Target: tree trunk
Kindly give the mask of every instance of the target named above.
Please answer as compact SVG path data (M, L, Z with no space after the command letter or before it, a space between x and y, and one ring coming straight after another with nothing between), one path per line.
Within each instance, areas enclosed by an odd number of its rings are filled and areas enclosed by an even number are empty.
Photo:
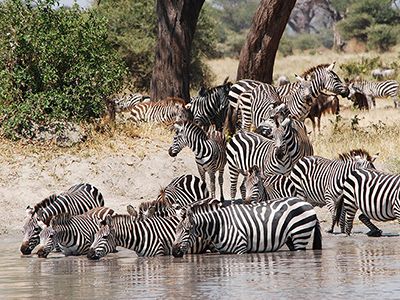
M252 79L267 83L272 83L273 68L277 50L280 40L296 2L296 0L262 0L254 16L252 25L247 36L245 43L240 53L239 64L237 75L237 80L244 79Z
M191 44L193 39L199 14L205 0L155 0L156 6L158 30L156 42L155 60L150 88L150 97L152 101L158 101L167 97L176 97L183 98L187 103L190 99L189 88L190 79L189 74Z

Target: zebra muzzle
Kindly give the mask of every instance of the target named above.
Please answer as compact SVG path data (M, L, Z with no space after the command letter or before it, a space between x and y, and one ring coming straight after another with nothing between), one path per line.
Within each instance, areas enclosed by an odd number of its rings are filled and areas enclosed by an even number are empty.
M183 257L184 253L181 249L180 244L175 244L177 245L173 245L172 251L172 255L177 258Z
M32 250L32 248L31 250L28 244L22 244L20 248L21 253L25 255L27 255L31 254Z
M171 147L168 152L171 157L175 157L177 154L178 153L174 153Z
M37 254L39 258L47 258L48 254L43 248L42 248L38 250Z
M100 259L102 256L99 252L94 250L94 249L91 248L87 254L87 258L91 259L96 260Z

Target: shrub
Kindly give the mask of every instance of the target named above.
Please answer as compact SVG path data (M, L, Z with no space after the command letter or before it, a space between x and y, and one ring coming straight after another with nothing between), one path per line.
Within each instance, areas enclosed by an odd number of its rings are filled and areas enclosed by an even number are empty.
M67 120L77 122L99 116L104 110L103 98L118 91L121 86L125 70L112 52L111 46L108 42L106 23L104 19L96 17L91 10L82 10L76 5L69 9L54 9L56 0L38 0L35 7L18 0L8 0L0 4L0 52L2 59L0 63L0 116L0 127L6 137L15 137L19 135L30 136L33 122L41 123L55 120Z
M372 58L367 58L363 57L362 56L361 61L355 61L347 63L341 64L340 67L344 72L344 77L355 78L356 76L360 76L368 74L369 75L372 70L377 68L381 68L382 67L382 63L381 58L379 56Z
M279 44L278 51L281 52L284 57L291 55L293 55L293 43L291 39L285 34L284 34L281 39Z
M395 31L394 33L393 27L385 24L377 24L368 28L368 34L367 45L369 50L377 49L378 51L383 52L388 51L390 47L396 45L396 41L397 35Z
M302 51L315 48L319 46L320 45L317 40L314 34L303 34L301 36L300 34L294 42L294 46L296 49L300 49Z

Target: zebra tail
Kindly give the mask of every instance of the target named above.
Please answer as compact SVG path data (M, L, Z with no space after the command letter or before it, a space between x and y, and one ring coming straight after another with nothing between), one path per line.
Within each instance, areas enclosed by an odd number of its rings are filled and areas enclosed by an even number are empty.
M320 224L318 218L314 229L314 230L313 249L315 250L320 249L322 249L322 237Z
M227 114L226 118L225 123L226 130L229 136L233 136L236 130L237 116L237 109L234 109L232 105L229 104L228 107Z
M340 196L336 203L335 208L335 214L334 225L340 225L340 220L342 213L344 209L344 197L342 196L341 198Z

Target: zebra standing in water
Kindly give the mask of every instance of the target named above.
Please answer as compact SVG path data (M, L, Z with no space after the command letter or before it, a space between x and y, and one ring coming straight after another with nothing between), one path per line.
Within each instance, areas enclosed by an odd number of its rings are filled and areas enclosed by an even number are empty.
M290 178L283 175L276 175L268 176L263 180L260 173L258 166L253 166L247 171L247 175L245 180L241 188L244 203L252 203L263 202L268 200L289 197L295 197L297 193L295 187Z
M193 116L193 121L203 128L207 132L209 129L210 125L215 124L217 131L222 131L225 121L227 115L228 105L229 105L228 94L232 85L232 82L226 82L227 78L223 85L219 86L206 90L202 88L198 91L197 95L191 98L190 102L185 107L190 110Z
M132 119L138 123L142 122L159 123L163 123L168 125L178 119L184 118L188 118L189 114L185 107L185 103L183 99L169 97L169 98L155 102L139 103L132 108L131 111Z
M350 99L357 91L363 94L367 97L368 103L369 108L371 108L371 101L374 107L376 107L375 98L388 98L389 96L393 99L394 103L394 107L400 109L399 101L397 95L398 97L400 91L398 82L394 80L389 80L377 82L360 80L356 80L349 84L349 88L350 94L349 92L348 99Z
M285 243L291 251L298 250L305 250L314 229L314 238L313 249L322 249L322 240L319 223L316 213L310 204L298 198L284 198L269 202L263 202L252 205L231 205L223 208L218 204L209 203L209 201L200 201L183 210L182 219L176 230L176 236L173 245L173 256L182 257L193 244L198 237L211 241L219 253L233 253L237 254L278 251Z
M57 244L60 246L61 250L66 256L71 255L83 255L87 253L90 247L93 242L95 233L99 230L100 221L105 219L107 215L111 215L115 213L112 209L105 207L97 207L83 214L77 215L72 215L68 213L63 213L52 217L42 224L43 228L40 234L40 244L37 257L46 258L51 251L55 248Z
M27 214L27 219L24 225L24 238L20 250L24 254L31 254L32 250L39 244L41 228L38 223L38 220L43 221L57 214L68 212L74 215L81 214L93 208L104 206L104 198L98 189L90 184L86 183L82 183L73 186L66 191L58 195L53 194L37 204L32 209L29 205L26 210Z
M133 216L127 215L115 215L113 216L108 216L102 224L100 229L96 234L93 242L87 255L89 259L98 259L105 256L109 253L115 251L117 246L123 247L134 251L140 256L170 255L172 252L172 245L175 235L176 228L179 223L179 216L163 217L156 216L151 218L139 219ZM200 241L191 248L191 253L203 253L210 249L210 242Z
M304 157L297 162L290 174L291 179L296 188L299 197L312 204L318 203L326 206L332 215L332 224L331 228L328 232L332 233L334 228L336 216L335 209L338 200L342 195L344 182L352 170L360 168L375 168L373 164L378 155L372 156L366 151L361 149L352 150L348 153L339 154L339 158L332 160L317 156L312 156ZM366 219L360 216L360 220L364 222ZM370 235L376 234L371 231Z
M196 162L200 176L203 182L205 182L205 173L208 172L210 178L211 192L211 196L215 198L215 175L218 170L218 178L219 182L221 199L224 199L223 194L223 175L226 162L226 141L223 133L218 131L214 131L207 133L196 124L188 120L180 120L174 124L176 131L171 147L169 149L169 155L174 158L186 145L194 152Z
M246 177L246 171L256 164L259 168L263 176L278 174L284 175L289 173L292 167L292 160L287 148L287 142L285 139L285 133L291 125L291 118L284 118L279 114L275 116L271 134L273 137L272 141L256 133L250 132L241 132L235 135L227 145L227 153L228 167L230 175L230 188L232 202L236 195L237 184L239 173Z
M400 224L400 175L395 175L389 174L375 170L367 169L355 169L349 175L344 184L344 189L343 197L339 202L337 210L340 210L343 205L346 213L346 234L350 235L353 225L353 221L358 208L365 217L378 221L388 221L397 219ZM379 233L383 232L370 223L371 227L367 225L370 229Z

